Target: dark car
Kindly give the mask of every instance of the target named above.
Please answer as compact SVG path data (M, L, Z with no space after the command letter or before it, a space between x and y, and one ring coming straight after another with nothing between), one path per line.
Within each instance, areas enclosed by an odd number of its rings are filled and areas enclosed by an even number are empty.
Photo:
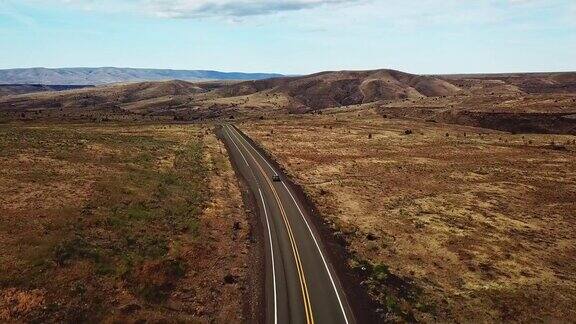
M276 174L272 176L272 180L275 182L280 182L281 180L280 176Z

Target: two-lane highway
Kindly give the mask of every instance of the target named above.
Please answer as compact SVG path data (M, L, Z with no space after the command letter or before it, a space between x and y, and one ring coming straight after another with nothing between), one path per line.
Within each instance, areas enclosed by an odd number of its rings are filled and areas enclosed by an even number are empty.
M231 157L257 199L260 214L263 218L266 247L266 279L265 284L267 312L266 323L355 323L354 317L341 285L326 255L318 234L309 219L303 204L283 181L284 177L236 128L230 125L224 125L222 132L230 152Z

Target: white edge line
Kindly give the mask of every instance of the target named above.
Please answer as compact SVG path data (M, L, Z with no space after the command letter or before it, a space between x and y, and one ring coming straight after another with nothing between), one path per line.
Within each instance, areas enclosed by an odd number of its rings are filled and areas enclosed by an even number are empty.
M262 202L265 215L266 222L270 247L272 268L273 282L274 302L274 323L277 324L278 322L277 299L277 293L276 276L274 254L273 245L270 225L269 222L269 218L265 201L262 192L260 188L258 188L260 196ZM240 153L249 169L252 171L245 156L237 145L232 138L231 134L229 134L231 141ZM257 183L258 182L256 178L253 173L253 175ZM237 135L232 134L235 138ZM229 129L226 130L229 132Z
M284 186L294 202L297 208L305 222L308 229L311 235L320 254L325 267L329 275L329 277L335 292L346 323L349 324L348 319L342 302L335 283L330 270L328 266L327 262L322 252L315 236L307 220L291 192L284 182L282 182L283 186Z
M277 300L277 295L275 267L274 255L272 242L271 231L265 202L262 193L261 189L259 187L259 191L263 206L265 214L266 221L270 246L272 265L273 284L274 294L274 323L278 323Z
M244 160L244 161L249 168L249 164L246 158L240 149L237 145L233 140L230 141L234 144L234 145L238 151L241 155ZM228 134L230 137L232 139L232 136L229 134ZM229 132L229 130L226 131Z
M274 175L278 175L277 171L273 168L267 160L256 150L254 148L244 137L243 135L238 132L235 128L236 127L233 127L234 131L238 133L243 140L252 148L253 148L256 152L265 162L274 174Z
M321 256L324 265L328 274L334 290L336 295L346 323L349 323L346 312L344 308L334 280L325 258L322 252L315 236L307 220L295 199L293 195L284 182L282 183L291 197L295 204L310 233L319 252ZM275 170L259 152L242 136L240 136L266 163L273 172L277 174ZM235 133L237 131L234 129Z

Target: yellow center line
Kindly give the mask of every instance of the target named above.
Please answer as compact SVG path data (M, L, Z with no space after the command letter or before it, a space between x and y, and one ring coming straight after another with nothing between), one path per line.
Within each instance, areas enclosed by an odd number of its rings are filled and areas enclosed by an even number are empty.
M244 147L246 151L254 161L270 187L279 206L283 220L287 230L296 264L300 282L301 290L303 295L306 317L307 323L314 323L313 315L307 286L304 272L299 253L296 241L294 237L292 229L287 217L285 210L277 192L261 165L247 147L239 140L240 144ZM238 139L233 128L229 127L234 136Z

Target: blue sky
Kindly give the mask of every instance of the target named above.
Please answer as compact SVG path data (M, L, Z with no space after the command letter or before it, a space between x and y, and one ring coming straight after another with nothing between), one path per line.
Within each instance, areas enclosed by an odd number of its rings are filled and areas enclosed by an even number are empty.
M570 0L236 0L0 0L0 68L106 66L187 69L210 69L227 71L270 72L301 74L327 70L392 68L415 73L448 73L546 71L576 71L576 1Z

